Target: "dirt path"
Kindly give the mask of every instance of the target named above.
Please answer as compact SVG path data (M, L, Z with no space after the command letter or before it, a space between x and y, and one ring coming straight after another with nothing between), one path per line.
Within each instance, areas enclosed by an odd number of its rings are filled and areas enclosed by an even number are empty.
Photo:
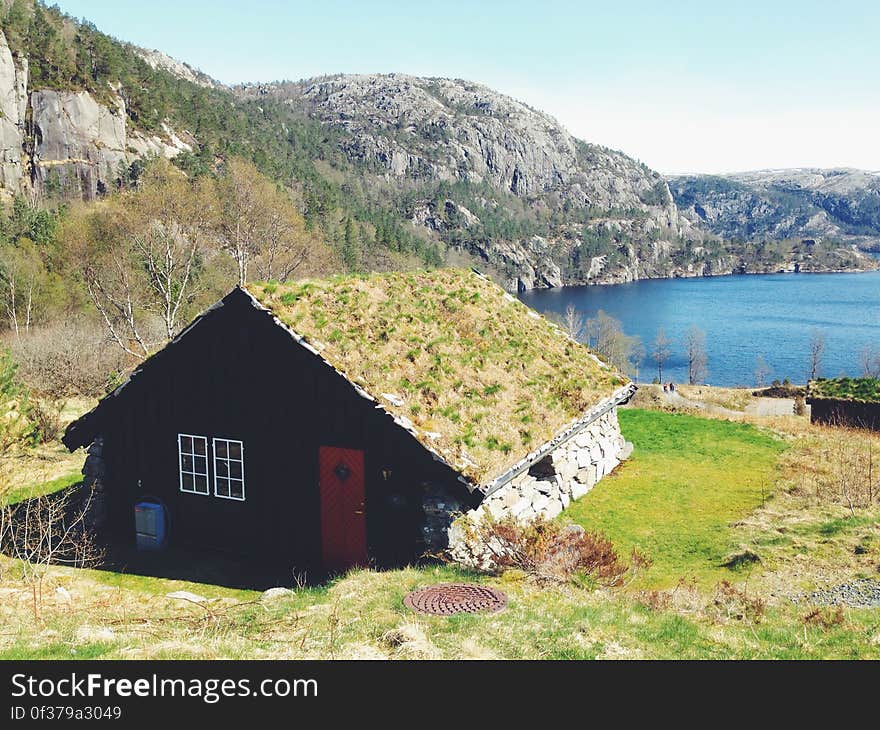
M697 401L683 397L676 391L670 392L662 392L662 397L666 402L679 407L685 407L703 410L707 412L730 416L737 415L742 415L742 411L738 411L726 408L715 404Z
M794 412L795 399L785 398L759 398L745 408L746 413L762 416L792 415ZM806 414L809 415L809 409Z

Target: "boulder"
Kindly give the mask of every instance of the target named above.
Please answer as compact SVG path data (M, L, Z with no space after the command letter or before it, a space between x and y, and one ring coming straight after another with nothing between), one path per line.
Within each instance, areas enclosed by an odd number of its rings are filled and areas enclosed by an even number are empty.
M260 598L261 602L270 602L281 599L290 597L296 594L290 589L282 587L273 587L263 592Z

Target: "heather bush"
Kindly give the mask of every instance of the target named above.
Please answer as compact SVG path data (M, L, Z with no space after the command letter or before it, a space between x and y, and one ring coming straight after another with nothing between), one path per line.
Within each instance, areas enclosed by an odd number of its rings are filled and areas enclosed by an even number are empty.
M452 554L455 559L483 571L498 574L508 570L517 570L540 582L575 582L579 584L613 587L622 585L628 576L649 564L648 559L634 550L628 563L621 559L613 543L602 533L587 531L578 526L541 518L523 522L509 516L502 519L495 519L486 513L479 519L463 517L456 524L456 544Z

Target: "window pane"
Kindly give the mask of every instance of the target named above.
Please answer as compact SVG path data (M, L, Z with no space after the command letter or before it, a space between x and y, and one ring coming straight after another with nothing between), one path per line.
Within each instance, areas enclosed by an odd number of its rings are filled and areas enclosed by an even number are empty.
M181 470L188 472L193 472L193 457L188 454L183 454L181 458Z
M230 476L236 479L242 479L242 463L237 461L229 462L229 468Z
M222 477L216 477L216 491L217 495L226 497L229 496L229 479Z
M217 459L215 462L215 471L218 478L224 478L229 476L229 469L228 462L224 460Z
M204 456L196 456L194 459L194 471L198 474L207 474L207 458Z
M190 492L194 491L194 487L193 476L189 474L182 474L181 489L184 491Z
M219 440L215 440L215 446L216 456L222 458L227 458L227 441L217 439Z
M230 458L240 460L241 458L241 443L236 441L229 441L229 454Z
M208 479L207 475L200 475L195 477L195 489L198 493L203 494L209 494Z
M192 438L188 436L180 436L180 449L182 453L192 453Z
M243 498L244 494L243 486L243 482L234 480L230 484L231 496L239 499Z
M207 440L203 438L197 438L194 442L194 453L200 455L205 456L207 448Z

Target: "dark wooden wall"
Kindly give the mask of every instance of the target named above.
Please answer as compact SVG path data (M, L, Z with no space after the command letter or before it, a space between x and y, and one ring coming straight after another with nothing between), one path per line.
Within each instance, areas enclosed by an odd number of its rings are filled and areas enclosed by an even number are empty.
M851 401L846 400L810 398L809 402L811 406L811 422L840 426L846 426L876 430L880 430L880 404Z
M379 565L405 564L421 553L420 528L423 520L421 485L427 481L455 484L456 474L439 463L389 417L276 324L267 312L256 309L244 292L234 291L175 343L149 361L120 394L104 405L92 428L105 437L109 522L117 539L134 540L133 504L148 494L160 498L169 508L171 545L206 547L249 556L292 570L320 569L318 450L321 444L365 450L366 467L366 508L369 552ZM222 499L208 496L179 491L177 433L199 434L210 439L216 437L240 440L245 444L245 502ZM383 478L383 470L390 470L390 479Z

